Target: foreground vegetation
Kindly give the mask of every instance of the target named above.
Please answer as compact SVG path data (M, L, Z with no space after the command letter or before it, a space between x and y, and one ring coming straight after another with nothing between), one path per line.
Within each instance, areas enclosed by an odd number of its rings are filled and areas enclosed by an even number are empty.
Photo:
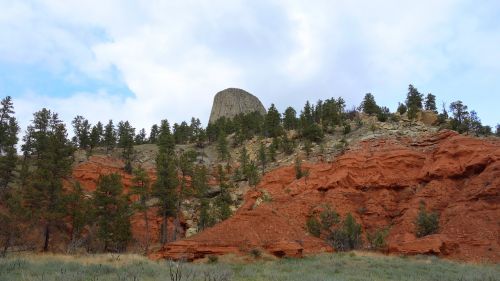
M0 281L37 281L41 280L68 281L145 281L176 280L209 280L213 281L238 280L419 280L486 280L491 281L500 279L500 265L484 265L464 264L441 260L437 258L424 256L410 257L392 257L375 255L368 253L352 252L344 253L327 254L301 259L286 259L274 260L261 257L254 262L231 261L211 259L211 262L200 264L188 263L182 264L165 261L155 262L136 255L100 255L78 256L46 255L41 256L33 255L24 256L14 255L0 260Z

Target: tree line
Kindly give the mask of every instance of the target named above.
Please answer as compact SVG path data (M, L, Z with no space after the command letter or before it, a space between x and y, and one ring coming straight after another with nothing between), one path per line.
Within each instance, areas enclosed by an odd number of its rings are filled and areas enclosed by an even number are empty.
M148 137L144 128L138 131L127 121L121 121L115 126L111 119L104 125L100 121L93 125L82 116L77 116L71 121L75 137L69 138L66 126L56 113L45 108L33 114L33 119L26 129L20 148L22 154L18 156L19 127L15 114L12 98L8 96L1 100L0 117L0 237L4 254L26 231L26 227L39 230L43 241L42 250L49 250L52 236L68 232L69 244L76 247L84 244L90 250L123 251L131 240L130 216L137 212L141 213L146 227L146 239L145 252L149 250L149 208L155 207L163 221L161 225L160 242L165 243L179 238L182 200L189 196L199 198L199 228L203 229L231 216L231 198L229 191L237 181L247 180L251 185L257 185L260 175L264 174L268 163L275 161L277 153L293 154L296 144L287 132L293 130L303 142L307 154L312 142L321 143L325 134L335 133L339 127L344 134L350 133L352 121L361 122L359 112L375 116L381 122L396 121L404 115L411 120L415 120L421 110L436 112L439 126L460 132L478 135L493 135L491 127L482 125L477 113L459 101L452 102L448 108L443 104L442 110L438 113L435 96L431 94L425 96L410 84L405 102L398 105L397 113L391 113L387 107L379 106L371 93L366 94L360 106L347 110L343 98L332 98L312 104L307 101L299 114L293 107L289 107L281 114L272 103L265 116L255 112L238 115L231 119L221 118L203 128L199 119L193 117L190 123L184 122L171 126L166 119L152 126ZM119 147L124 163L124 171L133 175L133 186L128 194L124 194L122 180L119 174L103 175L98 180L96 190L91 194L86 193L81 185L70 177L75 151L80 148L91 154L98 147L109 153ZM178 151L175 145L193 143L195 148L202 148L211 142L215 145L220 161L229 163L225 168L219 164L215 172L220 189L214 200L210 200L208 181L209 169L204 165L195 163L200 153L194 150ZM148 143L158 145L158 153L156 157L156 181L152 181L148 171L137 165L133 166L134 146ZM255 160L251 160L244 145L240 150L239 167L233 170L228 168L230 159L228 135L232 135L232 145L238 148L244 141L257 136L272 139L270 146L260 143ZM174 230L169 234L169 219L173 219ZM496 125L495 135L500 136L500 125ZM151 198L156 198L154 206L149 204Z

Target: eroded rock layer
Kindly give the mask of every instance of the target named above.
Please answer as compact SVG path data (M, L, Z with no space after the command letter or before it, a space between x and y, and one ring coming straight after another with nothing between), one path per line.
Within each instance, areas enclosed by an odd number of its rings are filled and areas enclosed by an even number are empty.
M310 174L306 177L296 180L294 167L283 167L267 173L255 190L247 193L244 205L230 218L190 238L168 244L150 257L194 260L205 256L232 253L247 253L253 249L261 249L277 256L299 256L333 250L324 240L309 235L305 227L308 216L321 210L325 205L329 205L343 216L350 212L362 226L364 234L386 227L390 229L387 239L389 252L401 254L434 254L454 259L472 261L500 261L500 142L496 140L485 140L463 136L449 130L417 140L404 138L380 139L361 142L331 163L303 164ZM425 204L426 208L439 213L439 233L421 238L415 236L415 221L421 201ZM261 200L265 192L267 200Z

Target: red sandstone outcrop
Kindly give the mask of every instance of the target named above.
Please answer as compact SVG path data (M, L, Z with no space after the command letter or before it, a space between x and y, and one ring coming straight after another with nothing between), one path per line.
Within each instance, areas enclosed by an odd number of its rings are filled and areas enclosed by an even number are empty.
M331 163L303 164L310 174L305 178L295 179L294 167L282 167L266 174L255 191L247 193L244 205L230 218L190 238L168 244L158 252L151 255L152 258L197 259L209 254L246 253L253 249L260 249L278 256L297 256L333 250L323 240L309 235L305 227L308 216L328 204L343 216L350 212L362 226L365 233L390 226L388 241L389 252L400 254L434 254L454 259L473 261L500 261L500 142L496 140L486 140L459 135L450 131L445 131L416 141L406 138L381 139L362 142ZM426 208L439 213L439 234L419 238L415 237L415 219L422 201ZM264 192L273 200L258 200Z

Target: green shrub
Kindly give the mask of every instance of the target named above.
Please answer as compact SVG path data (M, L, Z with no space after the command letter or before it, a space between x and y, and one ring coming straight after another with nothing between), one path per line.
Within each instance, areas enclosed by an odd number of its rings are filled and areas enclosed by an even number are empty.
M344 125L343 134L345 135L349 134L351 132L351 128L350 124L346 124Z
M340 221L339 215L335 210L331 210L329 206L323 210L320 214L321 225L323 229L327 230L331 228L334 225L338 224Z
M371 233L367 233L367 240L369 244L371 249L376 250L383 250L387 248L386 238L389 232L390 231L386 228L382 229L378 229Z
M214 255L209 255L208 258L208 263L217 263L218 261L218 256Z
M348 213L342 224L342 227L334 230L328 235L327 240L337 251L346 251L358 248L361 244L361 225L357 223L352 214Z
M321 225L317 218L313 216L312 216L306 221L308 231L309 233L316 237L320 237L321 231Z
M250 253L254 258L259 258L263 255L262 254L261 250L260 250L256 248L255 248L251 250Z
M296 179L299 179L303 177L304 175L301 164L301 161L299 157L297 156L295 160L295 169Z
M437 233L439 230L439 214L434 212L427 212L423 203L420 206L418 215L415 222L416 226L416 237L422 237L433 234Z

